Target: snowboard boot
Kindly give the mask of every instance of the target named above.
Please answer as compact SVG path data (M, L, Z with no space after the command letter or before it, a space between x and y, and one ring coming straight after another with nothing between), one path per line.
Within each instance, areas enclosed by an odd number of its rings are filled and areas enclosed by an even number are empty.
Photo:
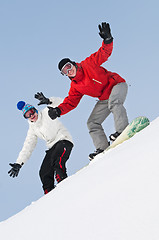
M53 187L48 187L44 189L44 193L45 195L49 193L49 192L55 188L55 186L51 186Z
M44 192L45 195L48 194L49 191L46 189Z
M89 154L89 159L90 161L94 159L94 157L100 153L101 153L105 150L103 150L99 148L93 153Z
M111 141L115 141L116 139L121 133L117 132L114 133L109 136L109 138Z

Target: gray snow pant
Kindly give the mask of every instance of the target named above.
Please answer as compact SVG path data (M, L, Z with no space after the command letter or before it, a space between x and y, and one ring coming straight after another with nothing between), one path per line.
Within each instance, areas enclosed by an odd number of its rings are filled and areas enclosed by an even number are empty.
M127 115L126 110L123 105L124 102L127 94L128 87L126 83L122 82L114 86L112 90L108 100L99 100L96 104L87 122L87 124L89 131L91 137L96 148L96 149L100 148L100 149L104 150L109 146L108 141L103 129L102 124L104 120L108 117L110 113L113 113L115 126L115 130L119 133L123 131L128 124L128 119Z

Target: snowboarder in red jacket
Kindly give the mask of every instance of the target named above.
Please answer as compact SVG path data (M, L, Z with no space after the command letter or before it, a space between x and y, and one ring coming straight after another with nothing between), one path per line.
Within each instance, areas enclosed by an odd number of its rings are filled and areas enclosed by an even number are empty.
M94 97L99 99L94 108L87 122L87 125L94 144L96 148L95 152L89 155L90 161L98 154L105 150L109 145L109 143L103 129L102 125L103 121L107 118L110 113L113 113L116 133L110 135L110 140L114 141L120 134L125 128L128 124L128 119L127 115L126 110L123 105L127 94L127 85L124 79L116 73L107 70L101 66L108 59L112 52L113 48L113 39L110 28L109 23L104 22L99 26L99 34L103 40L102 45L99 50L88 57L83 61L79 63L72 61L68 58L63 59L59 62L58 67L62 74L68 76L71 81L70 89L68 95L64 100L58 107L54 108L50 108L48 113L50 118L54 119L61 116L76 108L80 101L83 96L86 95Z

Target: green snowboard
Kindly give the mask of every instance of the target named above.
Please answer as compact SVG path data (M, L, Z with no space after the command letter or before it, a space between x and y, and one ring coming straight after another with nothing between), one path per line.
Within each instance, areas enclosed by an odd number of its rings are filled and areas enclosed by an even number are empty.
M138 117L133 120L125 129L113 143L103 152L99 154L99 155L104 153L110 149L111 149L122 143L127 140L134 136L137 132L139 132L150 124L150 122L148 118L143 116L139 117ZM77 171L78 172L89 165L89 162L88 164ZM91 161L93 161L92 159Z
M138 117L133 120L125 129L119 136L105 151L109 151L108 150L113 148L118 145L134 136L135 134L143 129L149 125L150 123L149 119L147 117L141 116L142 117Z

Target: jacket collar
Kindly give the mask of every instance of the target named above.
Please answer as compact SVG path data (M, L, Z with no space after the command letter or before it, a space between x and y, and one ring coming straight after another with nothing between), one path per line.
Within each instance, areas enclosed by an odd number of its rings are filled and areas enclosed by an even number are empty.
M84 74L83 69L81 63L76 63L77 67L77 69L76 76L74 78L70 78L71 81L74 82L78 82L82 80L84 76Z

